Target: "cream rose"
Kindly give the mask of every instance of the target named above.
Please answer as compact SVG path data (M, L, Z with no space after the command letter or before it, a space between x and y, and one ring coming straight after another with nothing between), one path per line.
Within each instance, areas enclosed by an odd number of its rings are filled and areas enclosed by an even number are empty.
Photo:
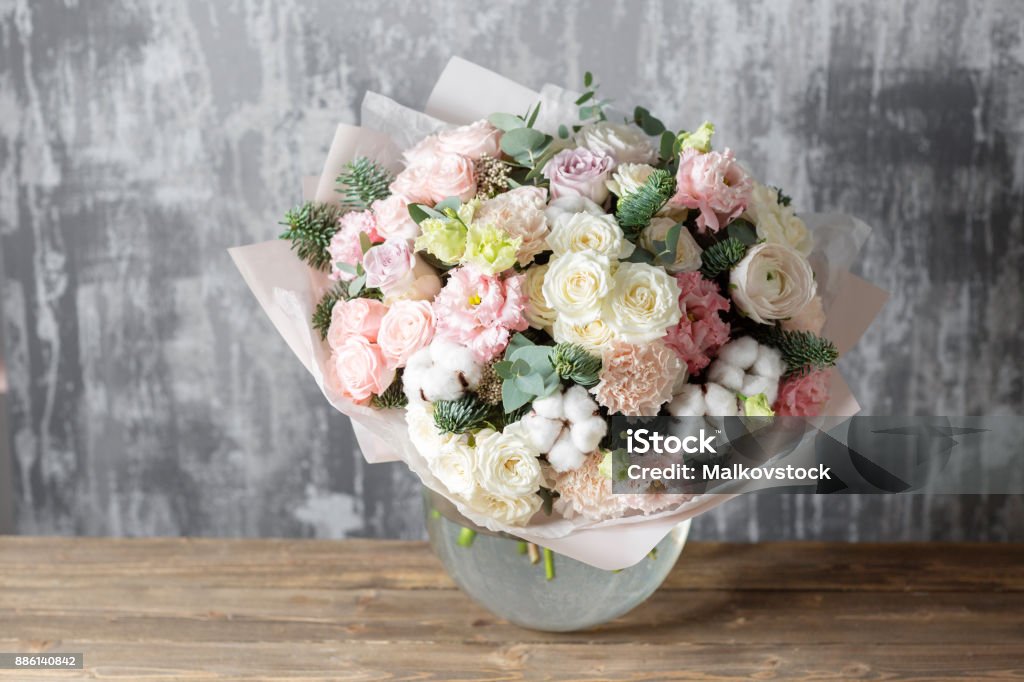
M598 354L616 339L615 333L602 319L598 318L583 322L571 322L559 317L555 322L552 329L552 335L555 341L561 343L574 343Z
M525 311L525 316L532 327L540 329L550 329L557 317L556 312L548 304L543 292L543 284L550 264L536 265L527 269L525 277L525 288L528 298L528 304Z
M524 186L499 195L482 203L474 219L484 223L489 223L503 230L513 237L518 237L523 239L516 256L520 265L526 265L533 261L534 257L546 249L546 238L549 232L545 207L548 193L542 187Z
M701 258L702 250L687 228L683 225L679 232L675 248L675 259L673 263L664 267L669 273L690 272L699 270L702 264ZM648 227L642 231L639 240L639 245L650 253L655 254L659 253L659 249L654 242L665 242L669 231L677 222L669 218L654 217Z
M561 220L567 219L578 213L587 213L598 216L606 214L601 206L589 199L578 196L570 196L553 199L548 205L545 211L549 227L552 227Z
M643 185L654 170L652 166L646 164L622 163L614 172L611 178L606 183L610 191L618 197L622 197L635 192Z
M539 495L534 494L517 497L510 497L495 495L487 491L477 488L471 497L466 500L467 505L474 511L488 518L507 525L514 526L525 525L541 508L543 501Z
M770 242L757 244L748 250L746 256L730 271L730 292L737 307L755 322L765 324L792 317L801 311L812 299L817 291L812 270L806 259L797 251L785 245Z
M612 284L611 261L607 256L591 252L572 252L560 257L553 258L542 285L542 293L549 306L567 321L584 321L596 318L601 310L602 301L611 291Z
M500 154L499 147L500 131L484 119L470 124L441 132L437 134L437 146L440 152L447 154L458 154L473 160L476 160L485 155L497 158Z
M619 124L608 121L599 121L584 126L576 133L575 140L577 144L594 152L603 153L612 157L617 164L632 163L650 164L657 160L657 154L648 136L639 127L629 124Z
M475 474L476 454L473 448L464 442L454 441L441 446L434 456L428 458L428 465L430 470L451 493L467 498L471 497L476 488Z
M589 251L605 255L611 258L627 258L635 249L634 245L626 239L622 230L612 215L594 215L586 212L582 212L558 219L547 238L547 245L557 257L572 252Z
M813 240L805 223L795 213L791 206L784 206L779 203L777 190L756 182L743 216L755 225L758 237L768 242L781 244L791 247L805 256L810 254L813 246Z
M475 475L477 484L484 490L500 497L519 497L536 493L542 480L542 474L537 452L529 442L519 434L513 431L499 432L484 428L475 435Z
M664 336L668 328L677 324L681 317L679 302L680 290L675 279L661 268L642 263L621 263L615 274L613 291L604 302L602 317L620 339L632 344L644 343Z

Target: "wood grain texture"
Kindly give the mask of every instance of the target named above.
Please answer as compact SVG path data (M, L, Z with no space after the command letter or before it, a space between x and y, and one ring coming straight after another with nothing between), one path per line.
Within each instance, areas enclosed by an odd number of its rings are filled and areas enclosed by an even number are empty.
M455 589L425 544L416 542L239 540L2 538L0 542L0 649L7 651L71 651L85 653L85 671L32 674L32 679L422 679L632 679L1010 679L1024 676L1024 545L767 543L755 546L708 543L689 544L665 586L635 612L597 629L581 633L547 634L520 629L487 613ZM0 672L0 679L26 679L11 673Z
M337 122L355 123L362 94L369 88L418 108L450 56L457 53L531 86L578 83L588 68L601 78L603 92L623 103L641 102L675 128L715 120L720 144L731 146L759 178L784 187L802 209L850 211L876 227L858 272L894 295L879 320L841 366L869 414L1019 414L1024 406L1024 142L1024 5L1014 0L971 1L741 0L557 2L246 0L215 3L148 0L131 3L68 3L57 0L0 0L0 237L3 334L11 387L9 402L16 527L22 533L419 538L423 533L415 478L399 465L364 466L345 419L333 413L256 306L223 249L273 237L281 211L299 198L299 178L318 170ZM831 498L758 496L727 504L695 522L694 537L719 539L1024 540L1024 501L1019 497L897 497Z

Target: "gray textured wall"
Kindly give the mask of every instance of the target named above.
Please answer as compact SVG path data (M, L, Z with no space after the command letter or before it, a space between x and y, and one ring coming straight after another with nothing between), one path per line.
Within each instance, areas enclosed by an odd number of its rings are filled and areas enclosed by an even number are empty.
M878 227L860 272L894 294L882 318L842 365L869 413L1022 413L1022 254L1024 247L1024 2L787 2L414 2L73 2L0 0L0 244L17 530L23 533L377 536L421 535L416 481L398 465L365 466L354 449L349 424L331 410L257 308L223 249L273 236L280 212L298 198L299 177L318 170L337 121L354 122L363 92L369 88L418 107L451 54L460 54L527 84L578 84L585 68L599 74L606 94L644 104L675 126L715 120L720 144L730 144L760 177L787 188L801 208L851 211ZM694 532L704 538L1024 539L1024 505L1019 498L916 498L742 499L698 520Z

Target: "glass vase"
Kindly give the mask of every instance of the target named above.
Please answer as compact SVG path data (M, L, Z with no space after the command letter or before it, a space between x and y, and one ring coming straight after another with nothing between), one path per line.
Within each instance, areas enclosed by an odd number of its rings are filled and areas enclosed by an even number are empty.
M617 571L606 571L538 547L532 548L517 538L478 527L460 514L444 497L424 488L424 503L427 530L432 548L455 583L469 596L492 613L525 628L547 631L572 631L590 628L622 616L649 598L667 577L684 546L689 529L689 521L682 523L666 536L647 557L633 566Z

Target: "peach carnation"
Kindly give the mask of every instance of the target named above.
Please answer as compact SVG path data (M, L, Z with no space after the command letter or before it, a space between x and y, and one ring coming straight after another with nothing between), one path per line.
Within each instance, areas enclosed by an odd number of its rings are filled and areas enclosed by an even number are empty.
M633 510L648 514L654 513L688 501L693 496L684 494L644 492L630 493L614 493L611 479L604 475L600 468L603 456L600 452L589 456L580 468L555 474L553 488L559 495L554 504L555 511L570 519L580 516L588 520L596 521L620 517Z
M728 311L730 307L729 300L721 295L717 284L704 278L697 272L676 274L676 279L681 292L679 302L683 315L678 325L667 332L664 342L686 363L689 374L696 374L709 364L717 349L729 340L730 325L718 313Z
M820 415L829 399L829 372L819 370L800 376L791 377L783 380L779 386L777 398L773 406L774 413L781 416L790 416L811 417Z
M608 408L611 413L618 413L628 416L653 416L658 414L662 405L672 399L672 388L683 367L677 355L660 340L649 343L637 345L616 341L602 353L602 366L599 383L591 390L600 404Z

